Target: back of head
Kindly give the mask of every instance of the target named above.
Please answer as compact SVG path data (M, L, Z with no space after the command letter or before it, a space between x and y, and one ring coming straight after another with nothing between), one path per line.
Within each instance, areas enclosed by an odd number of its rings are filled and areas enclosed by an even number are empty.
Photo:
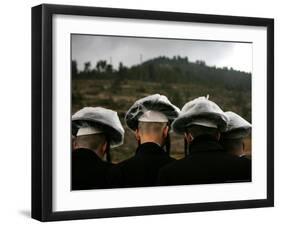
M170 147L169 126L172 122L179 114L179 109L169 101L167 97L163 95L158 94L154 94L140 99L133 104L128 111L125 116L125 121L128 127L135 132L136 137L138 144L150 142L156 143L163 147L165 146L166 152L169 153Z
M161 137L163 133L164 128L167 126L167 123L163 122L139 122L138 127L139 133L142 135L152 136Z
M224 113L229 117L229 119L227 124L227 128L225 132L222 134L224 138L231 139L242 139L246 137L250 134L251 130L251 124L239 115L233 112L229 111Z
M81 128L91 128L95 130L94 132L88 131L83 131L83 133L98 133L103 132L106 136L106 137L110 138L110 147L112 148L117 147L123 144L124 134L124 130L121 123L119 118L117 112L112 110L100 107L84 107L75 113L72 117L72 124L73 134L75 137Z
M224 113L229 117L229 119L227 127L227 130L223 133L222 134L220 142L224 148L226 150L230 153L234 154L235 155L240 156L244 154L244 138L245 138L250 135L251 129L251 124L239 115L233 112L229 111Z
M203 136L208 136L218 140L220 134L218 129L216 128L208 127L197 125L193 125L191 126L186 128L186 134L190 133L194 140L196 137Z
M224 131L226 127L228 118L227 117L219 106L214 102L209 100L209 96L205 97L199 97L190 101L185 104L180 112L179 117L174 120L172 124L172 128L174 132L185 135L184 142L184 151L186 156L188 153L188 146L195 138L203 135L207 135L216 139L219 140L220 132Z
M90 149L94 151L99 151L99 150L105 143L106 142L106 138L104 134L98 133L100 134L91 134L87 135L77 136L75 140L75 149L81 148L85 148Z
M158 94L154 94L154 95L147 96L136 101L130 108L127 112L125 116L125 121L127 126L133 131L135 131L139 127L138 125L140 121L153 122L167 122L172 123L173 120L178 117L179 111L179 109L169 101L167 97L163 95Z
M169 153L170 151L170 144L169 129L168 122L155 122L139 121L138 126L138 128L135 133L136 134L136 138L139 144L141 144L149 142L155 143L161 146L162 147L166 146L165 147L166 152Z

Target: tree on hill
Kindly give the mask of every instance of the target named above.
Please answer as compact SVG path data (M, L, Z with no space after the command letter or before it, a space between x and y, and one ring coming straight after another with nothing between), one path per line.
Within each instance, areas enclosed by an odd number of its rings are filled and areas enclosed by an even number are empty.
M78 73L77 62L76 60L72 60L71 65L71 72L73 77L77 77Z
M91 69L91 64L88 60L88 62L85 62L84 65L84 72L86 73L90 73Z

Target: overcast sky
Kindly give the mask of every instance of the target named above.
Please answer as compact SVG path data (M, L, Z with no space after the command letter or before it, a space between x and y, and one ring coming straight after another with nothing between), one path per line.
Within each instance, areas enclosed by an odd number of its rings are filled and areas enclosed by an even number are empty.
M106 36L83 35L72 35L72 59L77 61L79 70L83 70L85 62L90 61L93 69L96 65L96 62L100 60L105 60L113 65L114 68L117 69L120 61L126 66L131 66L159 56L164 56L171 57L175 56L188 57L189 61L204 60L208 66L231 67L237 70L248 72L252 72L252 44L248 43L221 42L207 41L180 40L168 39L138 38Z

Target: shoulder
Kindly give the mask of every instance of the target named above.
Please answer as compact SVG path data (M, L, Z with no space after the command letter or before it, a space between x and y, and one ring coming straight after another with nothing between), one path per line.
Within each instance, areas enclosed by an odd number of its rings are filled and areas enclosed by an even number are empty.
M177 171L181 168L185 166L186 166L187 159L183 158L185 159L176 160L171 158L169 163L165 165L160 169L160 173L164 173Z
M232 161L237 163L238 164L247 165L251 164L251 160L243 156L240 157L238 156L226 153L227 158Z
M160 168L158 176L157 183L159 185L165 186L166 185L172 185L177 184L173 181L175 181L175 178L181 174L183 170L182 171L182 167L185 167L186 163L185 165L186 160L184 159L180 159L182 160L174 160Z
M118 163L113 166L116 168L121 168L126 166L132 164L132 162L136 161L136 156L135 155Z
M135 156L132 157L116 164L113 164L111 168L110 167L110 171L111 175L118 177L125 172L127 172L133 167L136 165L135 162L136 161Z

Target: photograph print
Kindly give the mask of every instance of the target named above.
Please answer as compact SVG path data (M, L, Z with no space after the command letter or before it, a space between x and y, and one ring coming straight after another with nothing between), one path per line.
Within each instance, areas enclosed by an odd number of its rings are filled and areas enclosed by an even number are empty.
M72 99L71 112L72 116L71 153L71 190L107 189L137 187L185 185L252 182L251 164L252 146L251 130L252 112L252 42L218 41L138 37L71 34L71 79Z

